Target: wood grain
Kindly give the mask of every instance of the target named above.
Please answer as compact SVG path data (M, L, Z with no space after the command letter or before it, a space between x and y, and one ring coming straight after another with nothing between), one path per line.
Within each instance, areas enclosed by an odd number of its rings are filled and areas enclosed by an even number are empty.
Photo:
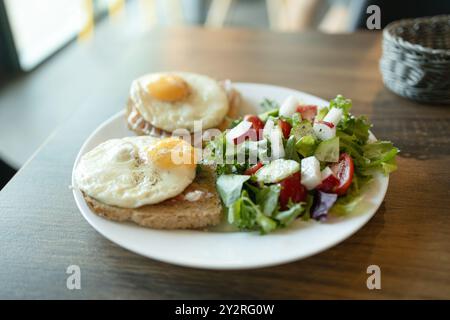
M299 299L322 298L389 298L450 298L450 162L450 108L445 106L420 105L396 96L383 87L378 68L380 53L380 33L363 33L330 36L316 33L284 34L237 30L174 29L154 31L141 37L104 32L75 60L68 60L66 64L79 63L81 69L87 65L82 58L94 60L104 72L91 79L86 67L86 79L96 91L51 138L0 194L0 298L80 298L135 299L186 298L198 299L231 298L288 298ZM347 240L331 249L308 259L276 267L242 271L207 271L178 267L144 258L120 248L97 233L79 214L69 188L73 162L82 143L93 129L107 117L123 107L131 80L145 72L176 69L190 70L232 80L268 83L295 88L328 99L339 93L353 98L355 114L367 114L375 124L374 133L380 138L391 140L402 149L398 171L392 175L384 203L369 223ZM70 263L80 265L82 272L82 290L67 291L65 270ZM382 290L366 289L366 267L372 264L380 265L382 272Z

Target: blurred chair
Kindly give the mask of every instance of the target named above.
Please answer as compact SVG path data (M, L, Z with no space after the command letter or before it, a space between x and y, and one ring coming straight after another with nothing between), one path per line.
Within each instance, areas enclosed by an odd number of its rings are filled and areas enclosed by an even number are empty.
M317 7L324 1L322 0L266 0L266 5L270 28L273 30L279 30L286 31L303 29L309 27ZM234 1L232 0L212 0L209 9L206 20L205 25L211 27L223 27L230 9Z
M406 2L387 0L361 0L360 5L359 14L355 14L354 18L350 24L350 29L354 30L359 29L366 29L366 21L367 19L366 8L371 5L378 5L381 10L381 27L384 28L389 23L393 21L408 18L413 18L446 14L450 14L450 0L410 0ZM355 8L357 12L359 10Z
M347 31L349 12L347 3L353 0L265 0L270 29L277 31L300 31L317 27L321 30L327 32L340 32ZM231 7L236 0L212 0L205 23L206 26L215 27L223 27Z
M270 28L277 31L302 31L308 29L317 29L329 33L333 33L352 32L358 29L366 29L366 21L368 17L366 10L371 5L378 5L381 10L381 26L383 27L394 20L424 16L429 16L441 14L450 14L450 0L412 0L406 2L387 0L265 0L265 2ZM239 2L238 0L212 0L207 16L205 25L213 27L223 27L227 18L229 12L232 5Z

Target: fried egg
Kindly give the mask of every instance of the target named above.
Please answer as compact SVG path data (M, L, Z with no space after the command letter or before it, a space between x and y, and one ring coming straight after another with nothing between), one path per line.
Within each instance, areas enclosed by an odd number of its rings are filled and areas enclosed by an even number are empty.
M181 72L170 72L166 73L157 73L149 74L139 78L132 83L130 91L130 102L139 112L145 120L155 127L169 132L173 132L177 129L186 129L193 133L194 130L194 121L202 121L202 128L207 129L217 127L223 120L229 109L229 105L226 93L222 86L215 80L209 77L193 73Z
M129 137L121 139L111 139L99 145L82 156L75 172L75 180L78 187L89 196L105 204L126 208L136 208L144 205L155 204L178 195L194 180L196 173L196 149L186 142L177 138L167 138L163 139L147 136Z

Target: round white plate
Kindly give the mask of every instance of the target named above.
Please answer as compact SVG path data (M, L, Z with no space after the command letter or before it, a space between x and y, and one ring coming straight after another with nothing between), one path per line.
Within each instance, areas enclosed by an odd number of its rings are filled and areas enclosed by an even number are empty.
M290 227L262 236L257 232L225 232L225 229L217 228L213 231L177 230L172 231L147 229L130 223L118 223L99 217L89 209L80 191L75 185L72 174L73 193L77 204L84 218L99 232L108 239L129 250L150 258L178 265L209 269L241 269L271 266L289 262L310 256L332 247L350 236L362 227L374 214L383 201L388 185L388 177L377 176L364 192L363 200L350 217L330 219L324 223L312 221L305 222L297 220ZM325 100L291 89L268 85L247 83L235 83L234 86L241 92L245 103L241 113L258 113L259 103L266 97L280 101L288 95L297 95L303 102L323 106L328 104ZM81 156L102 142L112 138L118 138L135 135L126 126L124 112L120 112L106 121L92 133L81 148L74 165L76 167Z

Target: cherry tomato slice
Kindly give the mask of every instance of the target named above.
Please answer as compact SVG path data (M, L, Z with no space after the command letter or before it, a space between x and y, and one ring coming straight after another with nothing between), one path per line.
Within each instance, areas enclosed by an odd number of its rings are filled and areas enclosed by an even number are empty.
M281 210L286 210L290 199L294 203L302 202L306 199L307 193L306 188L301 184L300 177L300 172L297 172L281 181L280 184L281 187L279 199L280 205Z
M282 131L284 138L287 139L289 138L290 132L292 127L291 126L288 122L280 119L278 122L278 124Z
M317 114L318 107L315 105L302 105L298 107L297 108L297 113L298 111L301 115L303 120L304 119L311 121L314 119Z
M339 195L344 195L347 191L351 184L353 178L354 170L354 166L352 158L346 153L342 153L339 158L339 162L330 167L331 169L339 181L339 184L334 188L333 192Z
M315 189L328 193L333 193L333 190L339 185L340 181L332 174L331 174L321 182L321 184Z
M244 175L252 175L256 173L259 169L263 167L263 166L262 162L259 162L257 163L251 167L247 169L244 173Z

